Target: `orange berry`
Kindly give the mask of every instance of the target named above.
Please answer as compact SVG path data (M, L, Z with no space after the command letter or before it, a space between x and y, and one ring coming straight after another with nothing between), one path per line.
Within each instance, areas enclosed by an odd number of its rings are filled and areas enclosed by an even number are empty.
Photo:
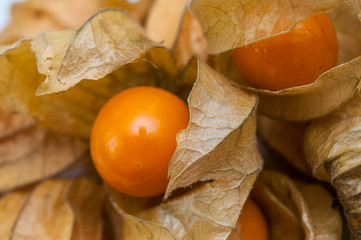
M249 45L232 50L232 54L233 60L238 70L249 83L256 87L271 90L279 90L287 88L309 84L315 81L319 75L328 70L336 65L338 54L338 44L335 31L331 22L326 14L319 14L311 17L296 24L292 30L284 34L273 36Z
M238 227L243 240L268 240L268 228L266 220L262 212L255 202L250 199L248 199L245 203L243 207L237 223L237 227Z
M168 184L167 175L169 162L176 148L176 136L179 131L187 127L189 120L189 111L187 105L179 98L175 95L169 92L158 88L142 86L131 88L121 92L109 100L100 111L93 126L90 143L91 155L96 168L101 177L111 186L119 191L129 195L141 197L149 197L158 195L164 193Z

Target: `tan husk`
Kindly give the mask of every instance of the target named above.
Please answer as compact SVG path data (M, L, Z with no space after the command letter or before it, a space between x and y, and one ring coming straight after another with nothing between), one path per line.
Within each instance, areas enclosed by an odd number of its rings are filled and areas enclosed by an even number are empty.
M1 221L0 234L1 239L7 240L13 239L17 240L26 239L50 239L69 240L71 239L84 240L90 239L99 240L103 239L103 224L102 212L104 201L105 193L102 187L90 182L85 179L76 179L72 180L48 180L41 183L36 186L31 186L17 190L6 195L0 199L0 207L1 205L0 217Z
M153 5L148 17L146 24L146 32L148 37L155 42L170 49L176 60L179 68L186 66L188 62L194 54L205 60L207 56L207 44L198 20L192 16L187 8L188 1L182 0L157 0Z
M0 239L6 240L10 239L13 226L15 223L17 219L18 214L22 207L24 203L27 199L32 189L32 187L25 187L27 188L19 189L14 192L10 193L6 195L0 199Z
M71 185L67 194L67 200L71 206L75 217L75 220L73 228L72 240L86 240L90 239L95 240L103 240L103 221L102 214L105 198L105 193L102 186L94 184L83 178L72 181Z
M344 0L343 2L346 7L347 7L350 12L352 12L361 22L361 4L360 0Z
M235 225L240 211L262 166L262 161L257 149L255 133L255 109L257 102L256 97L243 92L229 81L211 69L200 61L196 66L198 70L197 80L188 99L191 114L189 127L177 136L177 148L169 167L170 182L165 196L166 200L161 201L161 198L144 199L127 196L109 188L109 192L112 203L123 218L124 235L126 239L143 239L147 237L151 239L225 239ZM193 189L169 198L170 194L176 189L186 187L194 184Z
M152 2L152 0L141 0L136 3L130 3L126 0L54 0L50 1L46 0L28 0L24 2L16 3L12 6L12 18L10 23L3 31L0 36L0 44L10 44L20 39L33 37L44 31L66 29L73 29L77 28L93 14L103 8L110 7L119 7L132 15L139 21L143 21Z
M34 40L32 46L36 54L38 67L40 73L47 75L47 79L39 88L37 94L40 95L58 92L65 91L72 87L83 79L91 79L96 80L105 76L124 64L128 63L138 58L147 50L153 46L151 42L146 38L140 25L126 13L118 9L107 9L99 12L92 17L87 21L74 33L64 35L64 39L59 42L59 35L51 36L44 34Z
M360 177L360 137L361 115L360 107L361 101L361 95L358 91L343 107L333 113L318 120L313 121L307 129L305 139L305 147L306 155L315 175L319 178L326 181L330 181L337 191L338 197L344 209L344 212L347 218L349 227L352 233L353 239L359 239L361 236L361 224L360 220L361 216L361 210L359 204L360 188L361 184Z
M241 174L246 175L259 169L262 165L257 152L249 149L256 149L254 117L257 100L255 96L242 91L225 78L211 69L205 64L200 62L198 68L197 82L194 86L188 100L190 110L191 118L190 122L186 130L178 134L177 139L177 147L169 166L169 182L166 194L166 198L175 189L188 186L198 181L202 181ZM246 159L252 159L250 162Z
M311 175L312 173L309 165L306 160L305 154L303 148L303 140L305 132L306 127L307 123L299 123L283 121L271 119L262 115L258 116L257 130L270 146L278 152L295 167L304 173Z
M15 133L23 130L36 124L35 120L31 117L26 115L7 112L0 110L0 139L4 138Z
M44 182L43 182L34 188L26 200L18 213L16 221L12 228L11 235L11 239L21 240L22 239L52 239L67 240L71 239L73 220L74 222L74 216L70 207L64 200L71 182L67 180L49 180Z
M216 54L251 43L264 38L290 30L297 22L307 18L314 14L331 10L337 7L343 1L337 0L311 0L300 2L296 0L278 0L277 3L265 0L255 1L226 0L222 1L203 0L192 0L190 3L190 8L195 17L199 20L208 42L208 52L211 54Z
M105 208L106 214L108 218L110 223L110 227L111 227L113 231L112 232L114 239L115 240L124 240L123 237L123 219L122 215L118 213L118 211L114 208L110 202L110 200L109 200L105 202Z
M337 240L341 239L342 229L342 221L339 210L332 207L334 199L324 188L317 184L312 184L293 181L287 176L280 173L269 171L263 171L260 175L256 182L255 187L252 192L252 196L262 208L268 220L269 228L270 240L286 240L291 239L298 240Z
M338 41L339 45L338 60L338 64L345 63L361 55L361 43L360 45L361 37L361 24L358 18L351 15L347 8L342 5L335 10L329 13L328 15L336 31ZM345 4L348 0L344 0ZM354 0L352 0L352 2L357 2Z
M0 137L0 192L8 191L20 186L23 186L30 183L47 178L63 170L77 160L87 149L87 144L79 140L59 134L52 133L37 125L33 125Z
M271 91L249 87L245 82L232 64L226 64L232 61L229 51L233 48L239 47L290 29L296 22L306 18L313 14L333 10L339 5L340 1L307 1L302 4L295 4L290 0L278 1L278 4L273 4L262 1L242 3L236 0L225 1L221 3L205 0L193 0L190 5L193 12L200 22L207 37L211 53L220 54L212 58L211 66L242 85L247 90L258 95L260 99L259 112L272 118L293 121L304 121L320 117L336 109L347 101L355 91L359 84L361 74L359 66L361 58L350 58L360 56L361 52L347 53L344 46L340 47L342 60L350 61L329 70L321 75L314 83L304 86L290 88L278 91ZM343 13L341 18L334 18L335 21L342 21L336 24L336 31L349 27L344 19L351 18ZM341 39L340 45L348 42ZM283 25L275 22L284 20ZM358 32L354 28L351 33Z

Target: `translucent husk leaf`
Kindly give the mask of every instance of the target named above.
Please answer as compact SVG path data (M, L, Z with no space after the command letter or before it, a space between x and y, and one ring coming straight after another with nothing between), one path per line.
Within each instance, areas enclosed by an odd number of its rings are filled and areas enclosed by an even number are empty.
M146 27L147 36L155 42L172 50L172 53L175 57L178 67L182 68L182 67L186 66L191 57L195 54L205 60L207 56L207 44L199 23L190 13L187 8L188 1L182 0L181 1L175 0L157 0L154 4L147 18Z
M346 7L347 5L347 7L351 13L352 12L361 22L361 1L359 0L344 0L343 2Z
M361 55L361 25L359 20L351 15L347 8L342 5L335 10L329 13L328 15L333 25L336 30L337 37L339 45L338 60L338 64L345 63L354 59ZM344 4L348 1L344 0ZM352 0L352 2L356 2L356 0Z
M67 240L71 239L73 220L74 222L74 216L70 207L64 200L65 198L71 182L66 180L48 180L35 187L27 198L17 215L17 219L12 229L11 235L11 239L21 240L22 239L52 239Z
M21 114L17 114L3 111L0 108L0 139L4 138L15 133L23 130L35 124L35 120L31 117L26 115Z
M128 63L138 58L147 50L153 46L151 42L146 38L140 25L126 13L118 9L107 9L99 12L92 17L86 22L73 34L65 35L63 40L59 42L59 35L51 36L44 34L33 41L33 48L36 54L38 67L40 73L47 75L47 77L43 84L39 87L37 94L42 95L57 92L65 91L72 87L83 79L89 79L96 80L105 76L124 64Z
M110 223L110 225L113 231L112 231L114 239L115 240L123 240L123 218L121 214L114 208L110 202L111 201L106 201L105 206L106 213Z
M198 73L197 80L188 99L191 119L187 129L177 135L177 147L169 166L169 182L166 194L166 198L175 189L188 186L196 182L212 179L219 179L225 176L237 176L241 175L245 176L251 173L259 171L262 166L262 162L256 149L255 130L255 108L258 100L255 96L242 91L221 75L210 68L204 63L200 62L198 66Z
M343 207L353 239L360 239L361 235L361 211L359 197L361 193L360 190L361 183L360 179L360 140L361 114L360 110L361 98L360 92L357 92L343 107L331 114L317 120L313 121L307 129L305 137L305 147L306 155L314 174L319 178L323 180L330 181L337 191L338 197Z
M20 186L23 186L30 183L47 178L63 170L77 160L87 149L87 144L79 140L63 135L52 133L37 125L30 125L32 126L20 125L21 128L0 137L0 192L8 191ZM10 119L19 118L20 115L9 115Z
M31 190L32 190L32 187L25 187L27 188L20 189L14 192L8 194L0 199L0 239L4 239L5 240L10 239L13 226L15 223L17 219L18 214L22 207L24 203L27 199Z
M264 0L258 1L251 1L229 0L224 1L204 0L192 0L190 3L190 10L199 21L202 27L208 42L208 53L215 54L227 51L234 48L249 44L261 39L290 30L297 22L307 18L311 15L333 9L339 5L342 1L338 0L315 0L304 1L300 2L296 0L279 0L276 2Z
M96 240L103 240L103 221L102 214L104 203L105 197L105 193L102 186L94 184L83 178L81 179L74 180L67 194L67 200L71 206L75 216L75 220L73 228L72 240L85 240L89 239Z
M303 141L306 127L306 123L301 123L289 122L271 119L265 116L259 115L258 120L257 130L270 146L278 152L295 167L304 173L311 175L312 173L309 165L307 162L303 147Z
M337 240L341 239L342 227L342 221L339 210L332 207L334 199L324 188L317 184L313 184L293 181L287 176L280 173L269 171L263 171L255 183L255 187L252 192L252 196L261 206L267 218L269 225L270 240L296 239L303 240L332 240Z
M85 179L76 179L74 180L48 180L41 183L36 186L31 186L14 191L6 195L0 199L0 216L1 222L0 233L1 239L57 239L61 240L80 239L103 239L103 225L102 210L105 197L105 193L102 187L91 182Z
M187 5L188 0L156 0L153 5L149 13L146 23L145 27L146 31L148 37L155 42L163 45L168 48L172 48L177 40L177 38L180 33L180 27L182 23L184 15Z
M258 95L260 99L259 108L259 112L272 118L291 121L305 121L323 116L336 109L343 104L352 96L359 84L361 73L361 58L359 57L361 53L349 48L355 46L359 46L359 41L352 41L344 37L340 41L340 45L343 44L340 48L342 60L338 63L343 63L333 68L321 75L314 83L299 87L295 87L277 91L272 91L260 89L256 89L249 86L235 68L229 51L234 47L243 46L247 42L242 42L234 46L222 49L225 53L219 55L213 56L210 64L217 70L226 76L240 83L246 90ZM236 11L227 10L228 5L224 3L217 3L222 12L209 9L208 1L197 0L191 3L191 8L197 8L204 4L209 11L207 14L203 12L197 12L200 22L205 21L202 17L214 18L208 28L203 28L208 34L218 28L221 23L222 28L240 32L242 34L253 36L247 43L252 43L259 39L256 35L258 26L262 28L270 27L271 21L266 24L262 22L271 17L276 20L291 18L291 24L286 29L292 27L295 22L303 19L311 14L334 9L338 6L337 1L307 1L302 4L287 8L290 11L280 12L278 11L293 1L278 1L279 4L267 4L258 1L246 3L243 9L238 9L230 4ZM350 31L348 38L353 38L353 35L360 27L355 24L349 25L347 23L354 22L350 14L347 15L343 9L337 9L337 13L334 16L336 31L345 32L344 28L356 27ZM208 37L208 41L220 38L226 41L231 41L232 37L238 33L234 33L231 37L218 31L216 37ZM245 21L237 24L235 28L235 23L239 17L243 17ZM223 14L227 14L227 19L233 19L229 21L222 20ZM240 5L240 1L228 1ZM271 33L270 32L262 38L269 37ZM253 27L249 23L254 24L253 20L257 22ZM214 46L224 46L219 43ZM262 8L262 4L267 7ZM243 41L247 39L239 38ZM216 4L211 0L212 4Z
M171 161L169 169L170 180L165 198L162 202L160 198L147 199L131 197L118 192L110 188L108 190L112 204L122 216L125 239L225 239L234 227L241 209L263 164L257 149L255 130L256 125L255 118L256 97L244 92L200 61L196 64L190 65L198 70L197 79L188 99L191 114L189 127L177 135L177 149ZM169 194L176 189L186 187L190 185L194 185L191 190L185 192L169 198Z
M66 29L73 29L77 28L93 14L103 8L110 7L119 7L126 11L135 17L137 20L142 21L147 12L153 0L141 0L136 3L130 3L126 0L54 0L50 1L44 0L29 0L24 2L15 3L12 8L12 20L8 27L0 34L0 44L7 44L12 43L20 39L33 37L44 31Z

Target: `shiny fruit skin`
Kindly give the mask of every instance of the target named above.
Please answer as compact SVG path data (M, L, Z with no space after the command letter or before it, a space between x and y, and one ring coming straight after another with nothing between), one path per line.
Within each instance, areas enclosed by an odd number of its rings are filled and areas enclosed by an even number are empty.
M241 213L237 222L237 226L243 239L244 240L269 240L268 230L268 226L265 218L262 212L256 203L252 199L248 199L245 203L242 209Z
M273 36L249 45L232 50L232 57L235 64L240 73L249 83L255 87L271 90L279 90L287 88L309 84L315 81L319 75L328 70L336 65L338 54L338 43L335 31L331 22L326 14L311 15L311 17L296 24L292 30L284 34Z
M101 177L111 186L121 192L130 195L140 197L149 197L159 195L165 192L168 183L167 176L169 162L176 148L176 136L179 131L187 127L189 120L189 110L186 104L179 98L175 95L167 91L153 87L141 86L128 89L119 93L112 98L103 106L96 119L92 130L90 144L92 158L96 168Z

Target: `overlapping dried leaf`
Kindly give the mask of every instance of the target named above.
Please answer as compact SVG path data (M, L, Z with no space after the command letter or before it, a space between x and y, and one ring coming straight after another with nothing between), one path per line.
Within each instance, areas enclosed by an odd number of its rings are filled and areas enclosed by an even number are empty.
M0 193L40 180L47 178L57 173L76 161L87 149L87 145L81 141L70 137L52 133L37 125L31 117L19 114L13 114L1 111L0 124Z
M98 186L84 179L79 179L75 180L48 180L43 182L36 186L31 186L11 192L0 199L0 217L1 221L0 234L1 239L55 239L64 240L77 239L81 240L90 239L102 239L102 210L105 194L101 186Z
M270 231L270 240L297 239L302 240L341 239L342 229L342 222L339 210L332 207L334 199L324 188L317 184L308 184L300 182L296 182L284 175L279 173L268 171L263 171L260 175L256 182L254 190L252 195L263 208L268 220Z
M103 8L112 7L118 7L128 12L138 20L143 21L153 0L140 0L135 3L131 3L126 0L54 0L50 1L44 0L27 0L27 1L16 3L12 6L12 21L0 35L0 44L8 44L13 43L20 39L34 37L44 31L66 29L73 29L77 28L87 20L93 14Z
M360 136L361 114L360 109L361 99L361 95L358 91L342 108L332 114L318 120L313 121L307 130L305 140L305 146L307 157L315 175L323 180L331 180L332 185L336 188L339 199L343 205L345 214L348 219L349 226L353 234L353 239L359 239L361 235L360 231L361 227L360 222L361 211L359 201L361 181L360 174Z
M178 67L182 68L182 67L186 66L191 57L195 54L204 60L207 58L207 43L199 23L197 19L192 16L187 7L188 0L157 0L153 5L148 17L146 24L146 28L147 36L155 42L172 50L172 52L177 62Z
M258 117L258 121L257 130L270 146L281 154L287 160L294 166L298 169L307 174L311 174L311 170L306 160L306 159L303 147L303 140L305 132L306 123L299 123L274 120L261 115Z

